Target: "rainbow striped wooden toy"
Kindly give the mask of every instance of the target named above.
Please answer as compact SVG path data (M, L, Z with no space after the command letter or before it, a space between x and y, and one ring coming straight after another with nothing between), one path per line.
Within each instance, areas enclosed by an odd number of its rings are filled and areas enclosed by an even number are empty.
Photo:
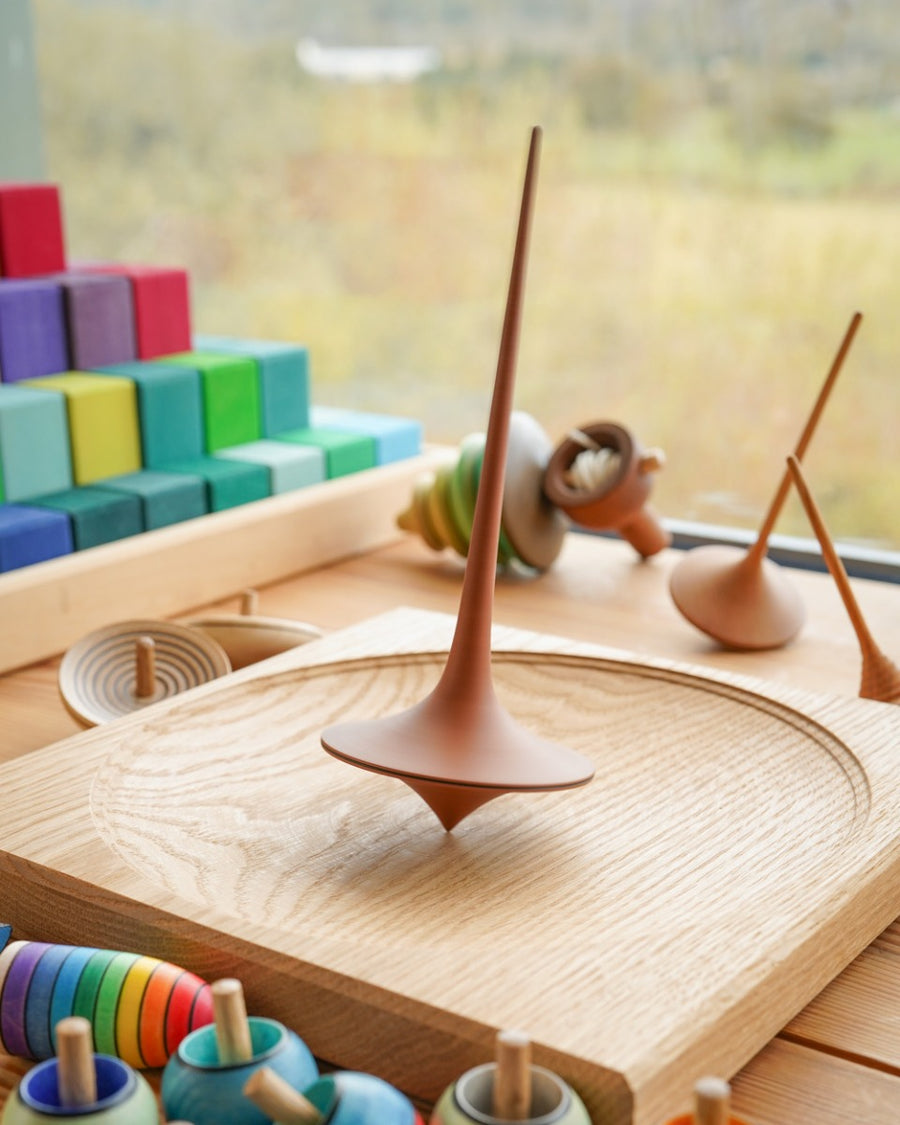
M199 977L171 963L141 954L19 940L9 942L10 926L0 925L0 1051L22 1058L45 1059L56 1054L55 1027L61 1019L73 1015L84 1016L92 1025L95 1051L120 1058L135 1068L162 1067L189 1031L212 1022L213 1012L209 985Z

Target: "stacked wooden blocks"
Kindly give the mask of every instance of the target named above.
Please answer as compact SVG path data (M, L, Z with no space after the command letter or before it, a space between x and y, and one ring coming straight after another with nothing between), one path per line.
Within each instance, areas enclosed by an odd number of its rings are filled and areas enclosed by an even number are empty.
M48 185L0 184L0 571L5 571L415 455L421 450L421 424L412 420L311 406L308 350L296 344L191 335L187 271L172 268L99 263L67 267L58 188Z

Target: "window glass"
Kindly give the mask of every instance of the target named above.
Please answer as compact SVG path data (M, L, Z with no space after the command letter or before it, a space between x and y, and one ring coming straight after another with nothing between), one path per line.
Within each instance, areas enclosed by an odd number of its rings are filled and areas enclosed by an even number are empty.
M453 443L486 424L529 127L543 125L544 142L518 370L517 405L535 415L555 443L569 428L595 420L617 421L668 456L653 496L661 514L734 526L758 527L854 309L866 317L806 460L808 479L835 537L873 545L899 547L898 492L900 205L900 43L893 0L537 0L484 4L476 0L33 0L48 176L62 187L70 257L175 263L190 270L195 330L305 342L310 347L314 402L419 416L430 440ZM791 499L777 530L809 535L801 507Z

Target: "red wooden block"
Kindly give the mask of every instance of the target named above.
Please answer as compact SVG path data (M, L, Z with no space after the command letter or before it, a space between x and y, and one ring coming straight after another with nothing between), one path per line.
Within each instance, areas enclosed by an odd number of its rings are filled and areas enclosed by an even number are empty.
M0 183L0 274L7 277L27 277L65 270L65 255L59 190L54 184Z
M183 269L157 266L110 263L78 263L78 272L98 272L119 274L128 277L132 285L137 351L138 359L150 359L191 349L191 331L187 272Z

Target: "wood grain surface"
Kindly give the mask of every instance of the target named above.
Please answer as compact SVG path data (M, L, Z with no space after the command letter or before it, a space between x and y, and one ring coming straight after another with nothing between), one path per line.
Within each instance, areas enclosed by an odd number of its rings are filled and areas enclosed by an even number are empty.
M525 1026L535 1041L535 1057L573 1082L600 1121L654 1123L686 1097L697 1073L735 1073L900 911L900 853L894 833L900 808L899 711L887 705L800 691L501 628L495 631L497 693L519 720L596 758L599 777L582 791L499 799L447 836L421 801L400 783L351 769L324 756L317 732L333 718L375 716L413 703L435 682L453 620L399 610L6 766L0 770L4 894L17 927L58 926L51 939L110 944L125 926L146 952L169 956L204 974L217 957L246 970L248 996L291 1023L323 1058L379 1073L426 1100L457 1073L488 1055L497 1026Z

